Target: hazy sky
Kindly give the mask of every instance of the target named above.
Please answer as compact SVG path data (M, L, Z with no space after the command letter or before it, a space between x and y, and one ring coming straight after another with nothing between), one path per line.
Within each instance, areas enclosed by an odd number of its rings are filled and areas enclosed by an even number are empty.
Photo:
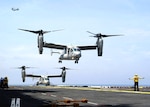
M8 76L9 80L9 84L33 84L37 81L35 79L33 82L32 78L27 78L25 83L22 82L21 74L21 70L17 69L14 69L14 67L19 67L23 65L38 68L32 69L27 69L27 73L34 74L48 75L56 74L60 74L61 70L54 68L65 66L74 69L67 72L66 82L64 83L61 82L61 78L53 78L49 80L54 84L126 84L133 84L133 82L127 78L133 77L135 73L146 79L140 81L140 84L149 85L150 77L150 30L150 23L149 25L150 17L150 1L148 0L79 0L9 0L9 2L5 0L1 0L0 7L0 30L1 28L0 36L1 40L0 45L0 77ZM63 63L58 63L59 54L50 55L50 49L44 47L44 51L42 55L39 55L37 45L37 35L31 33L25 32L18 30L18 28L33 30L50 30L65 29L62 31L45 34L44 41L51 43L55 43L67 45L94 45L97 39L89 37L91 35L85 31L90 31L94 33L111 34L123 34L124 36L105 38L104 39L103 56L98 58L97 54L97 50L87 51L82 51L82 56L80 59L78 64L75 64L74 61L63 61ZM19 8L19 11L12 11L11 8Z

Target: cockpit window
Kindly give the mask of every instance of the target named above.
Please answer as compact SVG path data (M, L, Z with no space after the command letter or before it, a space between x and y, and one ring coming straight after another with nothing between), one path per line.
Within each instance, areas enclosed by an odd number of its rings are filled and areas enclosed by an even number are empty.
M49 80L49 78L45 78L45 80Z
M79 47L77 50L78 51L80 51Z
M73 49L71 49L71 52L73 52Z
M66 53L66 48L64 48L64 53Z
M78 48L74 48L74 51L80 51L80 49Z

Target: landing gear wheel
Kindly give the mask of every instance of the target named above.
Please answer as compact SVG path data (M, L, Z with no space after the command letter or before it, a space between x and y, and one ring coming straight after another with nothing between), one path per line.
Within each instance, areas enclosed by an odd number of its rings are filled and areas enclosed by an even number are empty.
M59 63L62 63L61 59L60 61L59 59Z
M74 62L78 64L78 61L77 60Z

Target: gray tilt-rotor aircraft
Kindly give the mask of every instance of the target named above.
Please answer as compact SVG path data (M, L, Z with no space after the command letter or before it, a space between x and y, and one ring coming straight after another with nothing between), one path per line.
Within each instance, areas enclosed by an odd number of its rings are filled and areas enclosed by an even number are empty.
M27 77L40 78L38 82L37 81L37 85L41 84L50 85L49 78L63 77L62 78L62 82L65 82L66 76L66 70L72 70L70 68L62 67L61 67L57 69L62 69L62 73L59 75L51 75L43 76L45 75L40 75L26 74L26 69L32 68L36 68L34 67L30 67L23 66L19 67L16 67L16 69L21 69L22 71L21 76L22 74L22 81L25 82L25 78Z
M19 8L11 8L13 12L14 11L19 11Z
M66 76L66 70L72 70L70 68L62 67L61 67L57 69L62 69L62 73L59 75L39 75L27 74L25 73L24 79L26 77L39 78L39 81L37 81L36 85L46 85L46 86L50 85L50 81L49 78L53 78L62 77L62 82L65 82Z
M44 34L50 32L54 32L52 31L45 31L41 30L35 31L22 29L18 29L21 30L34 33L37 34L38 34L38 44L39 52L41 55L43 51L43 47L54 49L58 49L63 50L59 58L59 63L62 63L62 60L75 60L75 63L79 63L78 62L81 56L81 50L90 50L97 49L98 56L102 56L103 50L103 38L106 37L117 36L121 36L119 35L104 35L100 33L96 34L93 33L88 31L87 32L92 34L95 36L91 36L97 38L97 41L95 45L81 46L74 46L70 45L72 46L62 45L58 44L50 43L43 42L44 40L43 36ZM58 52L51 52L54 53L60 53ZM53 30L56 31L60 31L58 30Z

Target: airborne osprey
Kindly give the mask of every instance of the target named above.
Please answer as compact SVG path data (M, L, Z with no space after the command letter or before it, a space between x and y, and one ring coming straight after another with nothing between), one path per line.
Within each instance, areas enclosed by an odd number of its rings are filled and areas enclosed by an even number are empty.
M19 8L12 8L12 11L19 11Z
M98 56L102 56L103 50L103 37L117 36L121 36L119 35L104 35L100 33L96 34L93 33L88 31L87 32L92 34L96 36L91 36L97 38L97 41L95 45L78 46L71 46L63 45L59 44L49 43L44 42L43 34L44 35L46 33L51 32L53 31L45 31L41 30L35 31L22 29L18 29L21 30L31 32L37 34L38 34L38 42L39 54L42 54L43 50L43 47L48 48L54 49L58 49L63 50L59 58L59 63L62 63L62 60L75 60L75 63L79 63L78 62L81 56L81 50L92 50L97 49ZM54 53L60 53L58 52L51 52Z

